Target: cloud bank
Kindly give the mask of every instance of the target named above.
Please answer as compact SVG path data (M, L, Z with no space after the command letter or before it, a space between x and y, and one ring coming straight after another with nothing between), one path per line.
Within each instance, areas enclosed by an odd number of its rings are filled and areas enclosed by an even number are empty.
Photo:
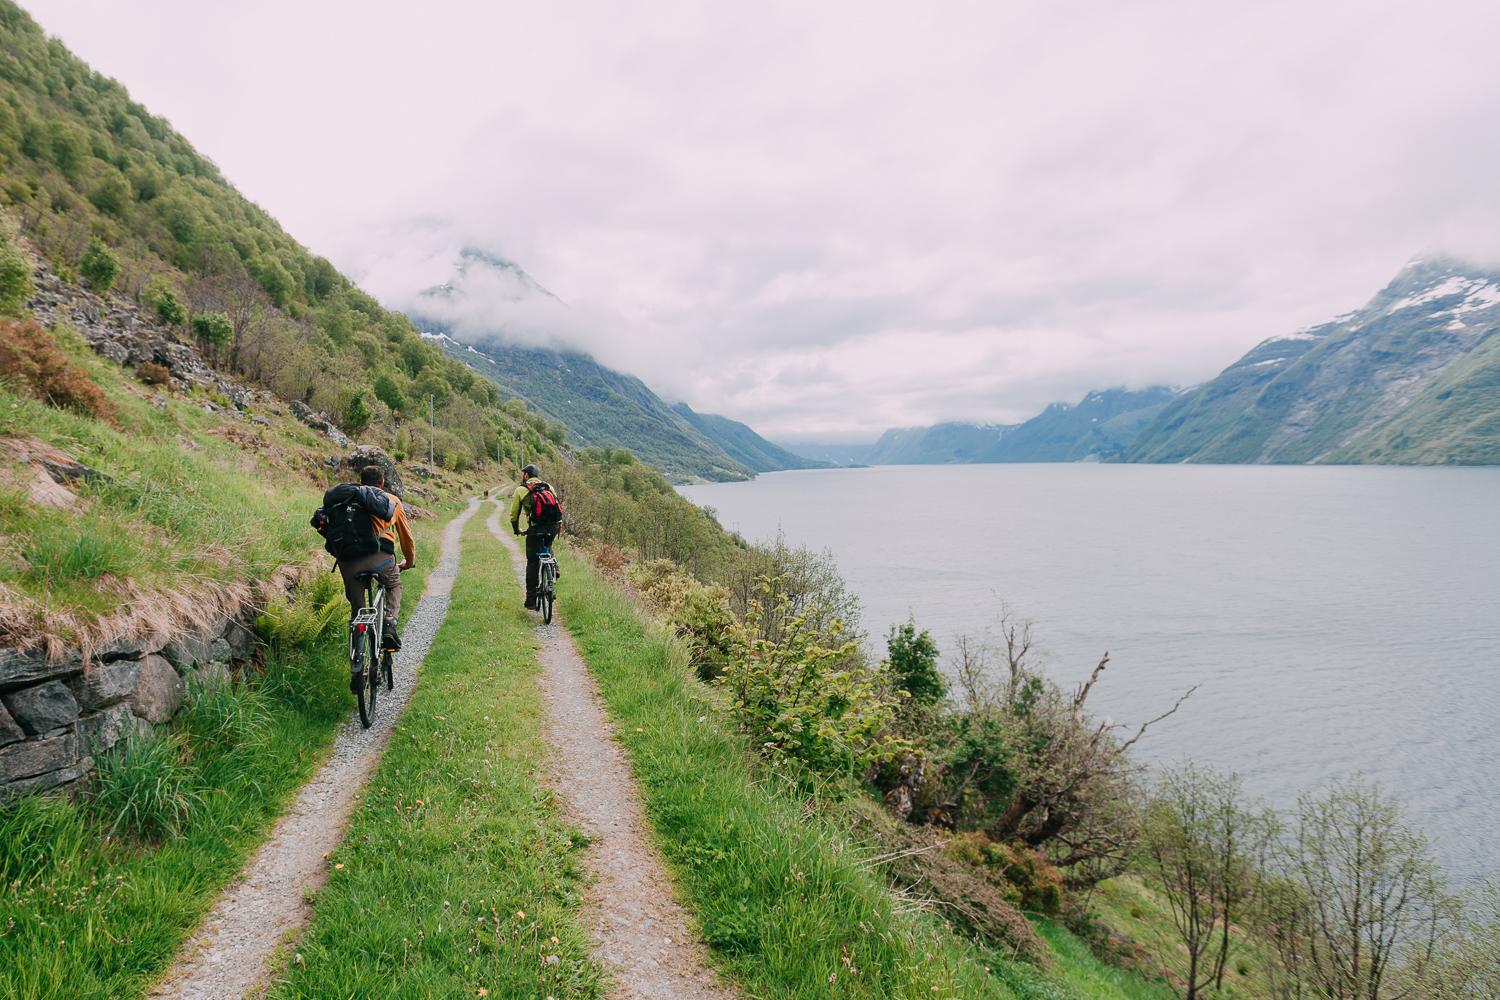
M1001 4L512 4L260 3L229 6L170 0L118 4L33 0L39 22L179 128L294 234L398 307L446 279L461 246L489 248L518 263L567 305L519 301L491 288L463 325L497 324L525 342L566 341L701 409L746 420L771 437L870 439L883 428L949 418L1010 422L1103 385L1187 384L1209 377L1255 342L1358 306L1413 255L1434 250L1500 261L1500 75L1492 70L1500 7L1488 1L1213 4L1188 2Z

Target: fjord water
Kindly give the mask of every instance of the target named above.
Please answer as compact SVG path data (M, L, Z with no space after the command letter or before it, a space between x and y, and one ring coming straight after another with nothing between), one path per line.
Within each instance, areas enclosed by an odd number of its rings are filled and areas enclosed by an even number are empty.
M1337 777L1363 773L1401 796L1412 819L1435 841L1440 860L1457 883L1500 872L1500 518L1500 469L1376 467L1018 464L798 471L765 475L751 482L683 487L686 497L715 509L724 526L757 541L783 533L790 543L830 549L863 607L864 625L878 649L889 625L912 617L936 637L947 660L959 635L999 637L993 630L1002 602L1033 622L1048 674L1068 688L1083 680L1106 649L1111 662L1089 702L1094 712L1128 725L1153 717L1196 683L1202 687L1175 716L1154 727L1139 746L1148 763L1195 761L1241 772L1251 792L1282 808Z

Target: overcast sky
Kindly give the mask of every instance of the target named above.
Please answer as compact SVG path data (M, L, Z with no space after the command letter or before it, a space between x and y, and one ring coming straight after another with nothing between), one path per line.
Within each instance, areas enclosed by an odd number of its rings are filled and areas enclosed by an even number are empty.
M206 2L195 0L29 0L41 25L175 126L299 239L395 307L446 276L463 244L510 257L569 306L562 336L694 407L743 419L771 437L863 440L889 427L953 418L1010 422L1094 388L1203 381L1257 342L1360 305L1411 256L1440 251L1500 261L1500 2L1233 2L736 3ZM495 325L534 329L536 310L496 295Z

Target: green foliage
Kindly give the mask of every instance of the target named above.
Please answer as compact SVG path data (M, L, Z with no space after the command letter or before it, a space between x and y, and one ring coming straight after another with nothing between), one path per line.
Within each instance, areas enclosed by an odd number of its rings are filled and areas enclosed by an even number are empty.
M20 315L33 292L31 263L19 244L13 224L7 218L0 226L0 313L13 316Z
M171 285L160 279L155 279L143 291L141 299L156 310L158 317L164 322L178 327L186 321L186 309Z
M351 434L357 435L369 427L373 414L365 400L363 392L356 392L351 398L348 406L345 410L342 423L345 429Z
M109 526L94 519L68 524L52 525L40 528L21 544L21 554L26 561L25 576L50 588L74 581L93 581L107 574L124 576L132 566L131 549L127 541L117 536Z
M894 735L892 723L900 701L858 657L858 639L847 639L842 623L837 618L823 623L816 605L792 611L792 599L768 578L758 589L742 619L731 626L731 654L722 678L731 695L731 711L753 742L766 753L794 760L819 774L851 776L894 759L911 748L906 741ZM774 637L766 637L764 626L771 618L779 622Z
M376 397L394 412L399 413L405 410L407 403L407 399L401 387L393 377L387 374L380 374L374 379L373 388Z
M629 571L629 579L649 605L662 614L677 633L688 645L690 661L701 680L714 680L720 676L730 655L732 618L727 589L719 585L705 585L683 571L673 561L661 559L634 564Z
M253 754L264 750L271 725L271 716L258 692L248 686L234 684L227 679L208 681L194 677L189 683L187 701L173 723L184 733L195 760L199 765L228 753Z
M304 649L326 634L331 625L342 617L339 613L348 607L339 578L334 573L319 573L307 579L298 590L293 601L279 594L272 598L255 622L256 631L268 641L284 649Z
M887 644L888 656L887 667L896 688L906 692L912 704L918 706L932 706L945 697L947 685L938 668L938 647L927 630L917 631L915 623L910 620L904 624L891 626Z
M142 841L179 836L205 809L204 798L194 786L195 774L185 757L185 749L180 736L154 733L129 735L110 753L99 757L89 805L105 824L110 835L123 834Z
M216 348L223 347L229 343L233 334L233 325L228 316L220 312L203 312L194 316L191 325L196 336L206 344Z
M101 293L109 290L113 285L120 271L120 260L100 241L96 239L90 241L79 262L79 272L91 288Z

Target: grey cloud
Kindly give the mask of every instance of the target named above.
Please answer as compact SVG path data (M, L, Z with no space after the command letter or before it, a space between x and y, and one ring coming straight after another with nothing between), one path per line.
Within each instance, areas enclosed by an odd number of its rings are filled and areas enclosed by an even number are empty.
M885 426L954 418L1009 421L1104 385L1197 382L1256 342L1357 306L1413 254L1437 250L1500 261L1500 78L1492 70L1500 7L1487 1L1209 4L1178 0L1038 4L654 4L645 12L605 3L427 5L269 2L235 7L170 0L111 6L32 0L40 22L174 123L295 234L399 306L443 277L461 245L498 248L569 305L528 302L492 288L458 322L475 337L492 326L523 342L569 342L698 407L745 419L767 433L871 437Z

